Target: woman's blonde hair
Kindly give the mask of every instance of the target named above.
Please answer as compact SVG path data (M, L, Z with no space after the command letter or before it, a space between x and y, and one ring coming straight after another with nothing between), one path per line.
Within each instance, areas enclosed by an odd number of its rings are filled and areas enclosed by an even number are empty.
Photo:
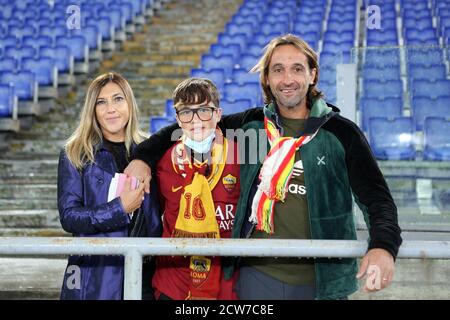
M268 45L264 49L264 53L258 62L249 72L260 72L260 83L262 87L264 96L264 102L269 103L274 102L275 98L267 82L268 82L269 65L274 51L277 47L284 45L291 45L295 47L306 56L308 63L309 70L316 69L316 74L313 80L313 84L309 86L308 95L311 97L321 97L322 93L316 88L319 78L319 73L318 56L310 46L303 40L292 34L286 34L272 39Z
M94 146L101 142L103 138L102 132L97 120L95 110L98 97L102 88L111 82L117 84L123 92L126 101L129 107L129 119L125 129L125 144L128 157L132 143L138 144L145 139L148 135L138 128L139 113L137 104L132 90L127 80L117 73L110 72L101 75L94 79L88 88L84 105L80 117L78 126L65 144L65 151L70 162L80 171L86 163L94 163Z

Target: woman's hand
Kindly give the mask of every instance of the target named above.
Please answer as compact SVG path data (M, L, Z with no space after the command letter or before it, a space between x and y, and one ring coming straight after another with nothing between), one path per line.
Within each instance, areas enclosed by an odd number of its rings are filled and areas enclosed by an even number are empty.
M144 199L144 190L145 184L141 182L135 190L131 190L131 178L127 176L125 183L124 189L120 197L121 202L123 207L127 213L131 213L140 207L142 202Z

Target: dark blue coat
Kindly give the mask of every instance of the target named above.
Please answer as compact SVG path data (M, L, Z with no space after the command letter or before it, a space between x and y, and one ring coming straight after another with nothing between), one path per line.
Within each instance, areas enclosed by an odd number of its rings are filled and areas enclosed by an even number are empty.
M61 224L64 230L78 237L127 237L130 220L123 207L119 198L107 202L109 187L111 181L117 169L113 155L100 144L95 150L95 164L86 165L80 173L70 162L63 150L60 155L58 169L58 206ZM118 300L123 298L124 264L124 256L70 256L61 291L61 299L99 299ZM146 217L148 234L152 237L160 237L162 230L161 219L156 192L157 188L152 186L150 195L146 194L141 207Z

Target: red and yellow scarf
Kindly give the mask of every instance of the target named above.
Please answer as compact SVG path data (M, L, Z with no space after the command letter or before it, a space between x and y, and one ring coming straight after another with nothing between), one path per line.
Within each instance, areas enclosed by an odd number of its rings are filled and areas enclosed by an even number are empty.
M227 156L228 142L217 128L215 140L212 146L211 158L204 161L205 162L191 161L190 155L186 152L186 148L183 142L183 137L178 145L173 148L172 155L172 162L174 170L184 178L186 183L180 201L179 211L174 230L172 236L186 238L220 238L220 232L215 213L214 203L211 192L220 180L224 169ZM220 257L191 256L190 261L190 271L191 281L189 293L186 299L217 299L220 288L221 264ZM210 166L210 174L205 177L206 167Z
M274 231L274 219L273 214L274 210L274 206L277 201L284 201L286 194L288 184L292 176L296 151L303 145L309 142L316 135L317 131L312 135L304 135L297 138L281 136L274 122L265 117L264 121L265 129L271 148L263 163L259 176L260 182L259 186L252 203L252 213L249 220L256 225L257 230L264 231L272 235Z

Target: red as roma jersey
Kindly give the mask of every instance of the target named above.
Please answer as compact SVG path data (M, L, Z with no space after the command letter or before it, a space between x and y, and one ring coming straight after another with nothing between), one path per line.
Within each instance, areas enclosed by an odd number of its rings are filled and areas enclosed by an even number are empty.
M212 191L212 196L214 203L216 219L219 226L221 238L230 238L237 204L239 198L240 190L238 155L237 145L233 142L228 140L228 145L227 160L222 174L217 184ZM161 206L163 213L163 237L171 237L178 217L180 198L183 193L183 187L191 183L191 181L187 181L181 174L176 172L172 160L172 150L178 144L176 144L166 152L157 165L156 173L159 196L161 200ZM156 258L156 270L152 282L157 298L161 292L172 299L183 300L188 296L190 278L189 269L189 257L163 257L161 256ZM231 280L225 281L222 275L221 290L219 295L219 299L232 299L236 297L232 291L233 281Z

